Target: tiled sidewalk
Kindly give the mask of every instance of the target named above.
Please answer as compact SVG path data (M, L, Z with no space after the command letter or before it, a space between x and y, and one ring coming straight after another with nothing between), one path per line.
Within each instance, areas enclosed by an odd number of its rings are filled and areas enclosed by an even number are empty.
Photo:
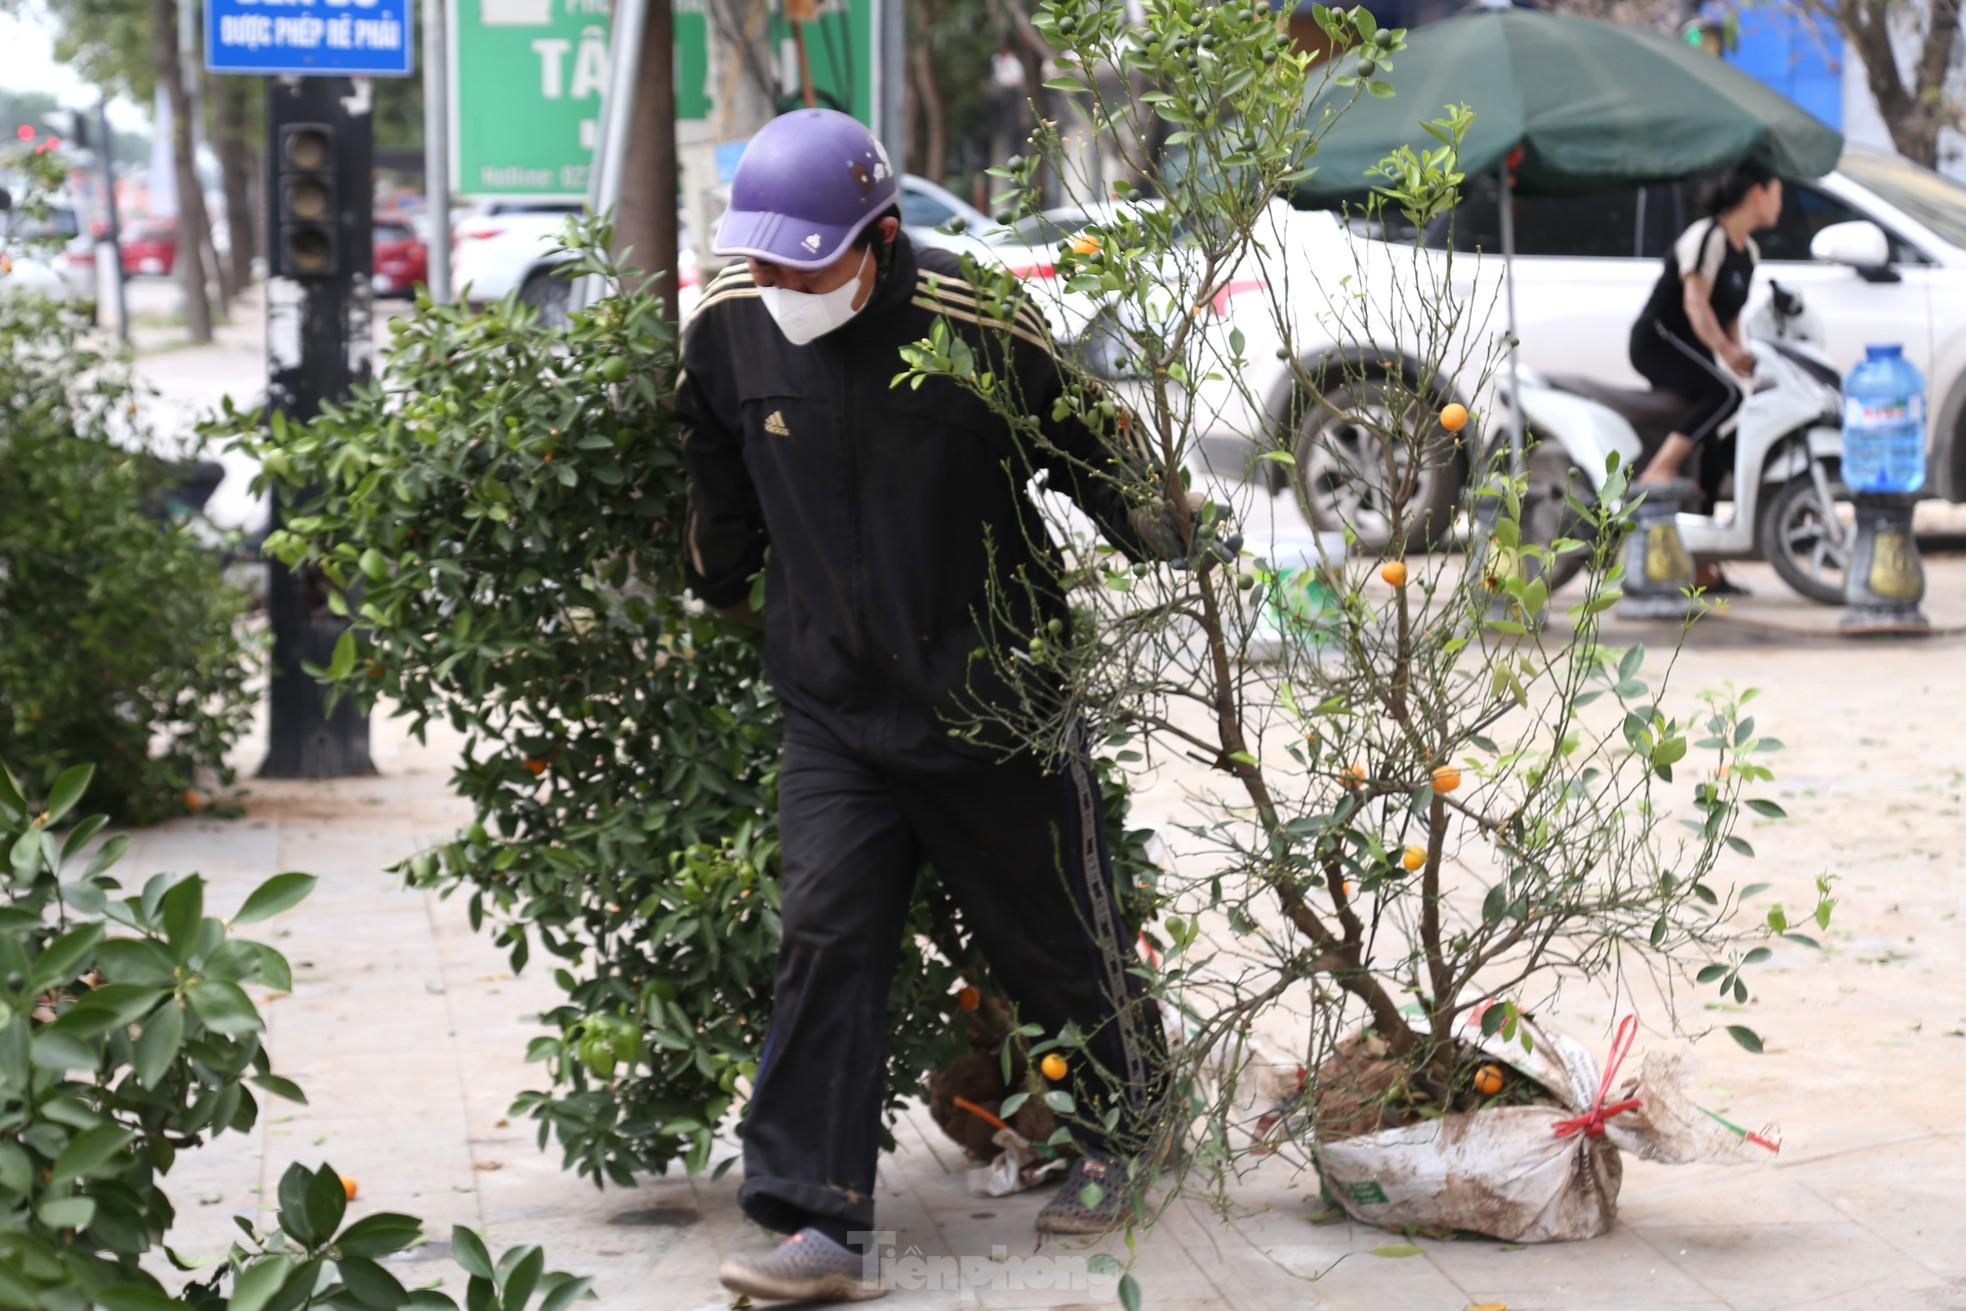
M1184 1202L1142 1241L1134 1269L1153 1307L1441 1309L1498 1301L1515 1311L1585 1307L1966 1307L1966 1140L1957 1119L1966 1060L1957 861L1960 774L1950 757L1961 709L1936 696L1919 724L1884 717L1921 679L1936 694L1949 651L1933 646L1864 648L1865 677L1852 678L1843 647L1757 653L1765 721L1795 724L1780 794L1799 818L1754 835L1771 877L1801 889L1826 862L1844 871L1843 904L1828 961L1785 962L1766 979L1758 1023L1772 1040L1761 1059L1713 1043L1700 1051L1716 1098L1784 1120L1790 1148L1769 1168L1663 1167L1628 1161L1619 1229L1596 1242L1514 1250L1490 1242L1420 1242L1416 1258L1365 1255L1395 1239L1372 1229L1307 1224L1315 1181L1273 1161L1238 1188L1233 1222ZM265 1000L276 1066L308 1090L309 1106L271 1103L258 1135L185 1155L169 1180L182 1217L172 1242L185 1255L222 1251L235 1212L252 1214L288 1161L327 1159L360 1181L358 1207L415 1212L440 1239L456 1221L484 1227L496 1243L542 1242L554 1267L594 1274L607 1307L704 1308L728 1304L714 1276L721 1253L769 1241L734 1210L735 1173L716 1183L657 1177L633 1191L595 1191L536 1148L532 1124L505 1118L511 1097L540 1079L523 1061L529 1014L555 999L548 979L511 977L500 954L467 927L461 905L401 890L382 868L449 830L463 812L446 791L447 742L420 748L377 721L378 778L309 785L252 783L244 819L184 821L140 834L126 873L200 869L223 907L273 871L305 868L323 880L304 908L266 926L296 966L293 994ZM1042 1195L983 1200L965 1192L960 1154L919 1111L901 1126L902 1151L882 1164L881 1223L923 1258L902 1272L945 1287L896 1291L888 1305L1101 1306L1113 1304L1113 1277L1083 1272L1092 1248L1038 1241L1030 1224ZM438 1241L401 1273L410 1281L455 1275ZM1179 780L1162 780L1144 808L1172 813ZM1725 670L1724 652L1693 652L1684 660ZM1847 745L1808 744L1810 722Z

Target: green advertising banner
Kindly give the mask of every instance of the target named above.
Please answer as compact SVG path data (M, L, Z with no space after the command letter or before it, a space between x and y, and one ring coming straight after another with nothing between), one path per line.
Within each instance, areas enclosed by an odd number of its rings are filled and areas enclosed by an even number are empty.
M874 93L877 17L875 0L829 0L820 6L816 20L802 25L807 61L817 105L847 112L871 127L875 116ZM779 11L773 11L768 32L783 64L781 80L787 91L780 105L788 108L802 103L802 87L792 26Z
M608 63L609 0L448 0L452 190L460 197L577 200L586 198ZM711 108L706 0L674 0L678 122L708 119Z

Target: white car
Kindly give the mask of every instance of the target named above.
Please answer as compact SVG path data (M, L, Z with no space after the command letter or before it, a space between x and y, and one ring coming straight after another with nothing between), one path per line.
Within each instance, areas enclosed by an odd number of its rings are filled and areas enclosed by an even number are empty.
M1277 200L1266 217L1270 256L1231 273L1202 324L1218 361L1232 329L1245 339L1244 367L1199 386L1196 461L1216 476L1263 478L1277 491L1293 481L1308 517L1321 529L1351 523L1372 546L1385 538L1383 475L1359 476L1384 467L1376 438L1324 411L1298 405L1289 361L1279 358L1278 304L1289 316L1294 354L1311 371L1342 360L1351 376L1348 408L1373 410L1376 375L1397 368L1416 381L1420 363L1391 344L1413 340L1415 269L1407 247L1351 231L1332 214L1295 212ZM1893 156L1851 148L1835 174L1787 186L1780 224L1757 238L1762 257L1747 314L1759 312L1775 282L1797 293L1828 329L1825 349L1840 372L1855 366L1870 342L1898 342L1927 379L1931 450L1927 490L1951 500L1966 500L1966 189ZM1517 199L1514 271L1522 363L1532 369L1642 386L1625 358L1629 331L1661 269L1665 249L1696 216L1694 184L1666 184L1576 197ZM1475 178L1453 224L1454 275L1440 291L1469 310L1458 349L1472 362L1465 375L1437 381L1437 398L1482 407L1480 369L1506 325L1495 187ZM1887 250L1888 261L1862 268L1815 258L1810 247L1816 233L1840 223L1874 224L1881 232L1842 250ZM1447 532L1465 465L1422 469L1413 505L1426 512L1433 537ZM1139 391L1119 351L1092 339L1083 353L1094 370ZM1294 468L1258 462L1257 435L1294 431ZM1445 224L1425 234L1424 245L1441 252L1451 239ZM1346 316L1348 290L1365 290L1360 309ZM1401 269L1403 296L1386 292L1393 269Z
M96 289L90 240L80 235L75 209L60 204L39 215L12 209L0 210L0 294L29 292L60 301L93 295Z
M519 300L539 307L550 321L565 314L572 284L553 270L567 256L553 253L568 218L585 210L581 202L536 201L487 202L453 224L452 279L458 295L473 304L490 304L517 290ZM699 291L696 263L687 232L679 233L678 282L679 311L687 313Z

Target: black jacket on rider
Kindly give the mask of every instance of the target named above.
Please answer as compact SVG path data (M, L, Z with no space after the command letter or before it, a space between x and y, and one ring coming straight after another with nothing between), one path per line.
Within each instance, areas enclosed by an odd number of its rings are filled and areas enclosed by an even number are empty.
M912 245L904 232L885 253L870 301L847 325L798 348L776 329L743 263L730 266L709 284L687 327L677 403L693 497L688 532L692 590L719 610L743 603L770 546L764 606L768 670L776 690L790 707L888 716L889 745L972 750L949 738L949 721L1003 690L984 661L971 659L992 626L996 642L1026 639L1067 609L1055 583L1061 562L1025 486L1034 472L1075 501L1130 559L1143 556L1119 486L1094 471L1109 466L1103 440L1075 419L1051 419L1063 380L1042 315L1026 300L1011 320L1007 362L1002 329L982 311L955 255ZM927 338L939 318L1022 398L1021 408L1043 424L1044 443L1021 440L1001 414L950 379L895 386L902 346ZM1038 583L1034 590L990 585L1021 573Z

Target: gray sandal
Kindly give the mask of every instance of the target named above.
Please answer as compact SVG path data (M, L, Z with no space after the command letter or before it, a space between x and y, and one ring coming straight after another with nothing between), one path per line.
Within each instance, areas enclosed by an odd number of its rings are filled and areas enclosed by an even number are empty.
M1058 1190L1037 1215L1036 1226L1039 1233L1095 1235L1107 1233L1121 1226L1131 1215L1125 1173L1117 1163L1097 1157L1080 1157L1072 1166Z
M882 1297L889 1290L878 1281L868 1282L862 1255L808 1226L780 1242L773 1250L759 1255L727 1258L720 1267L719 1278L725 1288L763 1300L859 1301Z

